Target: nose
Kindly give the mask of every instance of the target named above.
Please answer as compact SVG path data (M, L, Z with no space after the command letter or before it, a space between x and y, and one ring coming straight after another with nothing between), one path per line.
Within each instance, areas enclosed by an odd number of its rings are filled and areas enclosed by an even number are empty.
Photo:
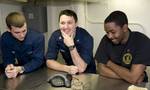
M68 28L68 24L65 24L64 27L65 29Z
M25 36L24 33L20 33L20 37L24 37Z
M107 36L110 40L111 39L113 38L113 35L110 33L108 33Z

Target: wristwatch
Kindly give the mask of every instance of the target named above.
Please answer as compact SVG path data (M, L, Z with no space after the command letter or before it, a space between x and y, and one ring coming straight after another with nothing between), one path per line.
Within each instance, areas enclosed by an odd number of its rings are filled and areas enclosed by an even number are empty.
M68 47L71 52L75 47L75 45L72 45Z

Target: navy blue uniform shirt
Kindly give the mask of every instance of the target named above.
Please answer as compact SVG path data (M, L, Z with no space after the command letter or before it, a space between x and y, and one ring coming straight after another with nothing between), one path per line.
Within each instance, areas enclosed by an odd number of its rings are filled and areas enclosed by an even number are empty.
M11 33L10 32L6 32L2 35L1 40L2 54L4 67L5 67L9 64L13 64L17 65L22 66L26 69L25 70L24 72L30 72L40 67L44 62L44 48L45 44L44 35L40 33L30 30L28 30L25 38L24 41L20 41L13 37Z
M95 60L94 62L93 55L93 37L85 30L83 28L77 27L76 30L76 35L74 39L74 42L77 50L82 59L87 63L87 67L85 71L87 73L96 73ZM61 34L60 30L56 30L52 35L50 39L49 40L48 46L47 59L50 59L57 60L57 56L59 51L60 51L67 65L74 65L71 57L70 52L67 46L64 44L62 35Z
M111 40L110 41L106 35L105 35L102 40L97 50L95 57L96 60L100 63L106 64L109 59L110 61L110 59L115 63L121 66L125 67L129 69L131 68L132 64L141 64L148 65L148 63L150 60L150 39L143 34L138 32L131 32L130 30L130 33L129 38L126 44L117 44L117 45L112 43ZM146 74L144 82L145 81L149 80L148 79Z

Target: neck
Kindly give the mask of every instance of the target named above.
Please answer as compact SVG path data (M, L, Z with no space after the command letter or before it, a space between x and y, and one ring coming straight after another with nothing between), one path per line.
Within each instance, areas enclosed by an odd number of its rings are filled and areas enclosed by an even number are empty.
M127 32L126 32L124 37L126 37L122 40L121 44L124 44L128 41L130 33L128 29Z

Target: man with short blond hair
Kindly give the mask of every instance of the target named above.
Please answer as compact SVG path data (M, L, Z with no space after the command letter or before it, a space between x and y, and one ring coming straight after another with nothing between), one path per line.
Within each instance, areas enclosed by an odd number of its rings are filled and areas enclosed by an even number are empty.
M23 14L22 14L18 12L11 12L6 18L6 22L8 29L8 31L7 31L2 34L1 41L2 52L3 64L5 68L5 73L8 78L14 78L19 74L31 72L35 70L41 66L43 64L44 60L44 44L45 40L44 39L44 35L38 32L32 31L31 29L27 29L27 25L26 20Z

